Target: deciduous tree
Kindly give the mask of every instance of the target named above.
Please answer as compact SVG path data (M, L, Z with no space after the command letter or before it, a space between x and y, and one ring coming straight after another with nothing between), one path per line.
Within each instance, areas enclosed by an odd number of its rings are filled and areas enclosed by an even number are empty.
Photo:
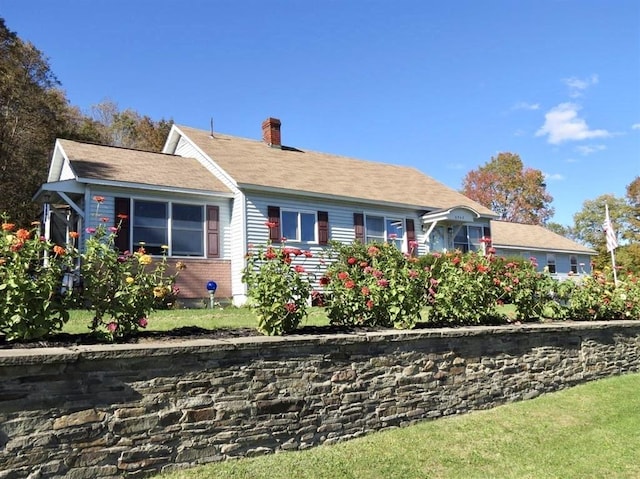
M543 173L536 169L525 167L518 154L503 152L476 170L469 171L463 180L463 194L496 212L505 221L544 225L553 214L554 210L550 205L553 198L546 190Z

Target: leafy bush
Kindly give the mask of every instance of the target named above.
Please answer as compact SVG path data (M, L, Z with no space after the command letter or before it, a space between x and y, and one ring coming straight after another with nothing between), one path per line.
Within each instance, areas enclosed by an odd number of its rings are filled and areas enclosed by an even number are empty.
M426 296L426 303L429 308L429 321L438 324L468 325L473 324L486 324L496 322L500 316L496 309L500 293L497 286L492 264L495 259L493 255L485 256L472 252L464 254L458 251L443 253L434 252L423 259L424 269L427 273Z
M16 229L15 224L10 223L6 216L2 216L2 222L0 234L0 330L8 340L22 340L40 338L61 328L68 319L68 314L65 308L65 297L61 290L63 274L73 265L73 259L63 247L54 245L40 237L37 228L31 230L23 229Z
M343 325L357 325L373 327L381 327L412 328L419 319L424 303L424 273L418 266L418 259L402 253L393 244L383 243L375 243L363 244L358 242L348 245L334 242L329 253L330 265L320 283L325 287L327 313L332 324Z
M103 336L110 340L128 335L146 326L148 321L147 317L156 307L160 306L165 298L174 294L174 285L177 274L167 275L166 255L158 260L147 254L142 243L136 252L118 252L114 245L115 236L118 232L118 228L101 225L96 228L88 228L87 232L91 236L86 240L84 252L80 254L81 266L81 274L83 281L83 297L85 304L94 314L90 328L93 333ZM183 266L179 262L178 271Z
M289 247L284 242L278 247L269 244L249 252L246 266L243 271L242 281L247 284L249 304L256 312L258 317L258 330L265 335L280 335L294 331L302 320L307 317L307 306L311 290L309 279L309 273L302 264L293 265L294 259L311 257L311 252Z
M596 271L590 276L583 277L580 283L565 288L563 296L565 300L565 317L576 320L603 320L626 319L640 319L640 283L637 277L630 273L621 277L616 285L610 268L605 271Z

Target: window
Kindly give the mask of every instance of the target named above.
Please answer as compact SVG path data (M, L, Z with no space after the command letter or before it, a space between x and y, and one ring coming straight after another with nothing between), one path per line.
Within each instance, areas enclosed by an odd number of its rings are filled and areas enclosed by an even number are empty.
M282 235L290 241L305 242L316 242L316 212L300 212L296 211L282 210L281 215Z
M578 266L577 257L573 255L571 255L570 258L570 271L575 274L579 273L578 272Z
M143 242L146 251L151 254L159 255L165 253L162 247L166 245L169 249L168 254L175 256L204 256L204 208L199 205L138 200L134 200L132 220L132 240L135 249Z
M387 218L376 216L372 216L366 215L366 242L383 242L387 241L396 245L398 249L403 250L404 242L404 221L401 219L391 218Z
M172 242L171 247L171 254L179 256L203 256L204 252L203 225L203 207L195 205L177 204L172 204L171 233Z
M552 274L556 274L556 261L555 254L551 253L547 253L547 264L548 272Z
M483 228L479 226L461 226L457 231L454 240L454 249L461 250L462 252L475 251L481 251L482 249Z

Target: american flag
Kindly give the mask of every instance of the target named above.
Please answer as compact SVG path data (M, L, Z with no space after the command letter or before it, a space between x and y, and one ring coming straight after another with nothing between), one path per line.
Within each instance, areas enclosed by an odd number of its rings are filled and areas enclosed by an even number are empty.
M618 245L616 235L609 217L608 205L605 203L605 213L606 211L605 221L603 225L603 229L606 235L607 247L607 251L610 252L619 246Z

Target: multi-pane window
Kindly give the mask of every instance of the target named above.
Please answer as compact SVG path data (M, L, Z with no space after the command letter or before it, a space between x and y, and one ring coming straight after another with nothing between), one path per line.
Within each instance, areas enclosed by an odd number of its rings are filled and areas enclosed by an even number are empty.
M570 271L575 274L579 273L578 272L578 264L577 257L573 255L571 255L570 258Z
M143 243L146 251L151 254L159 254L168 253L175 256L204 256L204 208L199 205L138 200L134 200L132 219L132 239L134 248ZM164 246L168 247L170 251L165 251Z
M371 242L375 241L380 242L384 242L386 241L395 244L398 249L402 250L404 243L404 222L402 219L386 218L378 216L374 216L366 215L366 241Z
M551 253L547 253L547 264L548 272L552 274L556 274L556 259L555 254Z
M303 242L316 242L316 213L312 212L281 210L281 217L282 235L290 241Z
M482 251L482 244L481 240L483 236L483 228L479 226L462 226L458 229L454 239L454 248L463 252L474 251Z

